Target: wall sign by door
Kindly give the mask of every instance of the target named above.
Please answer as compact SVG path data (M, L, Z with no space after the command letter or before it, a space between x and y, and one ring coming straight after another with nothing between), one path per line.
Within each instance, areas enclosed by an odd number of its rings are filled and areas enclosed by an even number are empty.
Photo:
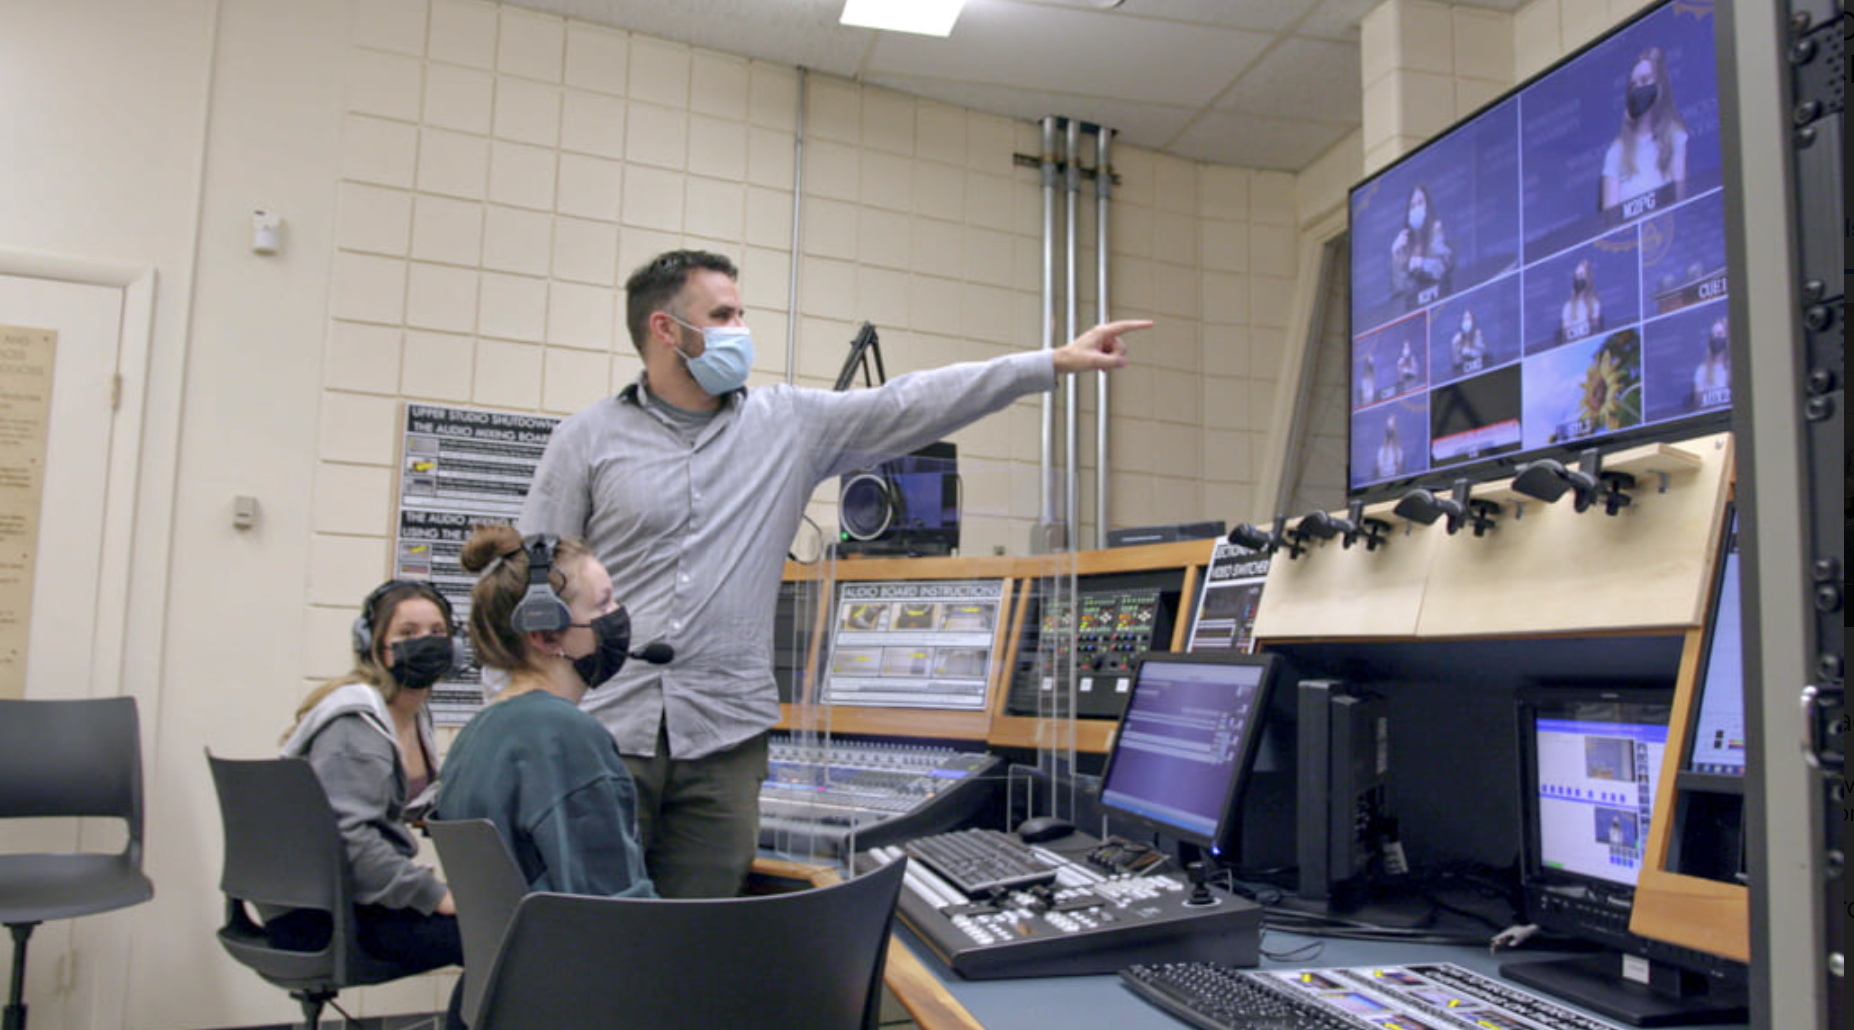
M57 333L53 330L0 325L0 698L24 697L36 553L55 360Z

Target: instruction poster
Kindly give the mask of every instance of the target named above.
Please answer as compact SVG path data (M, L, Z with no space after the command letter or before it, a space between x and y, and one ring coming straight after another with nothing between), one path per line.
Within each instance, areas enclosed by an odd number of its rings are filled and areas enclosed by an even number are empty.
M392 576L430 581L451 603L460 626L467 623L473 579L460 565L462 547L478 524L514 522L558 417L409 403L405 412ZM480 672L472 657L453 678L439 683L433 689L430 707L437 725L462 725L484 702Z
M987 687L992 677L1004 597L1004 580L880 583L843 583L839 589L830 661L824 677L823 703L838 705L985 711Z
M1216 544L1204 581L1186 651L1236 650L1245 654L1253 651L1253 629L1271 559L1270 554L1221 540Z
M0 325L0 698L17 699L25 697L28 646L31 626L35 560L39 528L57 335L55 330Z

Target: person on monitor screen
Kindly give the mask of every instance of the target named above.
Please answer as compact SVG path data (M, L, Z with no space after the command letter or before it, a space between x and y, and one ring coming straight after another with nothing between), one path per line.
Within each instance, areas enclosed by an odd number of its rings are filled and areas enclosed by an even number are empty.
M1376 374L1374 351L1368 349L1361 362L1358 392L1358 403L1360 407L1374 403L1377 399Z
M1486 341L1471 309L1463 309L1458 331L1451 338L1450 349L1453 371L1457 374L1479 369L1486 357Z
M1724 316L1712 321L1709 331L1705 354L1694 370L1689 404L1691 408L1711 407L1726 403L1731 386L1731 369L1728 324Z
M1426 186L1418 184L1407 197L1405 223L1398 231L1391 248L1390 267L1393 293L1403 297L1406 310L1412 310L1432 302L1448 292L1455 256L1447 241L1441 220L1434 214Z
M1421 370L1419 361L1407 337L1403 342L1396 362L1397 388L1400 393L1413 388L1420 378Z
M1619 816L1611 815L1608 831L1608 841L1613 845L1621 845L1626 843L1624 828Z
M1676 200L1684 197L1685 191L1688 132L1674 99L1663 50L1652 46L1640 54L1631 66L1624 99L1624 111L1618 135L1609 145L1603 161L1600 206L1605 211L1672 184Z
M1601 305L1593 280L1593 268L1586 258L1577 262L1573 269L1571 294L1561 308L1558 331L1558 341L1562 343L1580 339L1600 331L1603 325Z
M1378 479L1387 479L1397 476L1403 471L1404 453L1400 443L1396 414L1387 415L1383 438L1376 455L1376 471Z
M283 743L282 756L308 759L338 820L354 888L356 925L361 948L377 958L425 969L462 964L462 948L453 895L431 866L416 862L419 846L409 823L426 807L437 772L437 750L427 704L434 685L452 672L456 659L451 605L426 581L390 580L369 593L350 632L355 664L350 672L320 685L305 698ZM266 921L266 932L279 947L316 952L327 946L332 927L327 912L306 908L280 913ZM446 1027L460 1027L460 994L453 994Z
M916 450L1024 397L1051 390L1063 374L1117 369L1128 363L1124 335L1151 323L1129 320L1096 326L1062 347L912 373L873 389L837 392L778 384L746 389L754 353L733 262L722 255L682 249L659 255L626 282L626 326L644 367L638 381L567 418L552 433L518 519L522 532L583 538L611 574L643 639L672 644L676 657L666 666L631 665L582 703L611 732L639 785L640 819L650 877L668 898L736 895L758 847L758 789L768 770L768 731L782 716L771 662L775 603L786 555L815 486L874 461Z
M541 536L524 538L508 525L479 526L461 551L462 569L479 575L471 595L470 632L479 663L505 673L507 686L461 730L447 756L435 812L441 820L487 819L495 824L532 890L588 895L654 897L638 835L637 788L610 732L578 706L585 694L626 662L631 638L628 614L615 598L610 578L582 541ZM552 609L557 628L517 630L516 625L542 623L541 608Z

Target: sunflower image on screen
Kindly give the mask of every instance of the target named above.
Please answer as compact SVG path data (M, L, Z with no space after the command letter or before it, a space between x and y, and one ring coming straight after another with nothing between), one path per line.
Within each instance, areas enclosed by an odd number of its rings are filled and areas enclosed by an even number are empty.
M1576 393L1572 415L1554 435L1553 442L1611 432L1637 425L1641 422L1641 350L1639 333L1631 329L1612 334L1592 355L1580 381L1570 384Z

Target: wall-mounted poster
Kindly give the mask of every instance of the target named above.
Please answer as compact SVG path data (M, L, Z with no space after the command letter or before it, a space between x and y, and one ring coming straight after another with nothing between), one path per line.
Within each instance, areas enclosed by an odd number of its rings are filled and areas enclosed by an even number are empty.
M0 698L19 699L25 694L34 576L57 338L55 330L0 325Z
M477 524L514 522L552 430L562 419L551 416L407 403L405 412L392 576L430 581L451 603L461 628L467 621L474 578L460 567L461 550ZM455 676L434 686L430 706L436 724L456 727L466 722L484 703L480 672L472 654Z
M1233 650L1246 653L1253 651L1253 628L1271 559L1269 554L1220 540L1216 545L1204 581L1186 651Z

